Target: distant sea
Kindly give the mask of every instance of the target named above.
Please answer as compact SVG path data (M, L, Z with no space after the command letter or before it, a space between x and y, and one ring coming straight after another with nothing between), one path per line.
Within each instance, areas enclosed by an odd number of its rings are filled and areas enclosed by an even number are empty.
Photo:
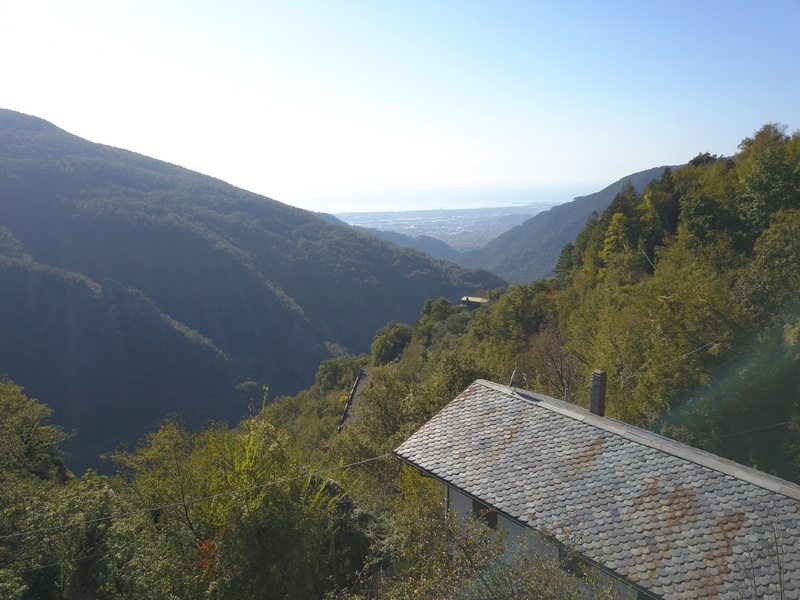
M309 197L295 203L289 200L288 203L315 211L339 215L351 213L384 212L399 212L429 210L460 210L486 208L541 206L554 206L572 201L575 197L592 193L601 188L596 185L589 185L581 188L573 186L560 188L496 190L484 189L454 190L419 190L385 191L370 193L363 192Z
M558 204L552 202L530 202L516 206L509 206L465 208L425 208L421 210L379 211L336 213L336 217L348 224L383 231L391 231L415 238L419 236L428 236L444 242L457 252L464 252L481 247L488 242L539 213Z

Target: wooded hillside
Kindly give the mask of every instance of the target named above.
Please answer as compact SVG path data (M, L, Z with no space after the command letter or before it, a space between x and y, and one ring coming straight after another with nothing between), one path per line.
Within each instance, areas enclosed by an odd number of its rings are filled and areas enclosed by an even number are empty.
M576 198L572 201L549 209L538 214L487 243L484 247L459 255L458 263L468 267L488 269L511 282L522 283L551 277L560 249L580 232L593 212L602 212L627 182L639 191L660 175L664 167L658 167L626 176L596 193Z
M587 405L590 373L599 367L609 373L606 414L797 482L800 475L800 132L788 135L782 127L769 124L742 142L738 155L723 159L704 152L679 169L667 169L641 193L626 185L560 254L556 277L493 291L489 305L470 311L443 298L425 301L415 324L388 323L375 334L370 355L336 357L320 363L314 384L296 395L262 399L234 430L220 424L192 434L178 419L166 420L133 450L110 456L120 476L70 478L59 457L62 431L46 422L50 411L9 381L0 381L0 589L8 598L290 598L383 599L611 598L611 590L565 552L545 559L524 549L510 560L503 540L474 521L464 523L444 516L442 484L405 467L387 454L477 378L484 378ZM362 367L370 374L342 428L338 428L345 399ZM106 291L75 275L57 272L58 285L92 289L101 302ZM770 598L782 590L764 589L755 574L743 587L742 597ZM212 356L215 348L183 330L199 354ZM746 550L731 546L732 560L747 560ZM17 252L19 244L6 236L5 246Z
M238 418L246 408L250 392L266 384L277 393L293 393L311 384L319 361L347 352L358 353L367 350L376 330L390 320L413 322L424 299L443 295L454 300L477 289L498 287L503 281L485 272L471 271L324 221L312 214L233 187L215 179L133 153L87 142L35 117L0 110L0 252L9 259L0 270L5 329L0 337L0 369L55 409L63 426L78 433L68 447L78 469L102 447L109 449L128 432L143 431L171 411L179 411L196 425L213 418Z

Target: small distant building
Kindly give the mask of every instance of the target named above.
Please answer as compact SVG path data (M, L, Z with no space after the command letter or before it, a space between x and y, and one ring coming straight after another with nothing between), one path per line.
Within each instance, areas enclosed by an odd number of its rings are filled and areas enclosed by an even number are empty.
M605 372L593 373L591 410L541 395L479 379L392 452L402 460L445 484L447 508L463 515L474 514L513 537L527 535L542 548L554 544L574 547L580 558L615 580L620 598L677 600L692 599L800 599L800 486L604 416ZM570 531L570 539L559 539L559 531Z
M489 302L489 299L480 297L466 296L461 297L461 305L470 308L477 308L484 305Z

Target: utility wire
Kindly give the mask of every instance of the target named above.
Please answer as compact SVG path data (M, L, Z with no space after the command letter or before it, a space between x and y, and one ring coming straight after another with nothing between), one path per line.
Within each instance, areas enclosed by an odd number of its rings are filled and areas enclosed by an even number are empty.
M689 356L717 343L716 339L703 345L680 356L674 358L664 363L651 367L651 369L659 369L678 361L682 360ZM641 372L637 372L626 376L617 378L615 381L609 383L620 383L627 380L641 375Z
M715 339L682 355L660 364L649 368L645 371L636 372L626 376L617 378L608 382L608 385L615 385L632 378L640 376L650 370L659 369L681 360L704 349L718 342ZM570 397L575 397L580 394L589 393L591 386L590 384L575 390L570 390Z
M289 478L273 481L255 486L222 492L216 494L174 502L158 506L151 507L85 520L72 522L61 525L31 530L0 536L0 541L29 535L37 533L43 533L68 529L76 526L90 524L147 513L157 510L177 507L245 492L253 491L284 483L290 482L340 470L379 460L391 455L387 453L383 455L366 459L348 464L321 470Z
M655 266L648 256L644 250L642 250L642 253L645 257L648 262L652 267L655 271L656 267Z
M753 432L772 428L789 424L792 422L790 421L785 421L778 423L764 426L752 429L726 434L709 438L709 440L714 440L734 436Z
M74 558L70 558L57 562L30 568L18 571L19 574L37 571L60 566L67 561L72 563L108 555L111 554L111 551L102 552Z

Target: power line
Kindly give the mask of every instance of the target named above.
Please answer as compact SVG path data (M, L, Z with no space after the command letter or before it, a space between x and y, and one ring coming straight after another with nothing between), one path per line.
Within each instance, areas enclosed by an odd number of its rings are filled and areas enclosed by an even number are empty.
M776 427L786 425L791 423L791 421L786 421L778 423L764 426L752 429L726 434L709 438L709 440L713 440L744 434Z
M619 384L629 379L637 377L652 370L659 369L681 360L706 348L715 344L718 340L714 340L672 359L658 365L651 367L646 370L637 372L626 376L621 376L608 382L609 387L611 385ZM570 390L570 396L574 397L580 394L589 393L591 385L587 385L576 390Z
M111 554L111 550L103 552L87 555L75 558L70 558L57 562L21 570L17 572L21 574L61 566L65 562L78 562Z
M689 356L717 343L716 339L697 348L663 363L650 368L649 370L662 368L680 360L682 360ZM637 372L626 376L617 378L614 383L619 383L628 379L636 377L641 375L641 372Z
M344 469L379 460L391 455L387 453L383 455L366 459L348 464L321 470L306 474L239 489L227 491L205 496L127 512L79 521L72 522L57 526L36 529L0 536L0 541L38 533L43 533L68 529L77 526L90 524L147 513L154 511L182 506L194 503L261 489L275 485L294 481Z
M642 253L645 257L647 261L652 267L655 271L655 266L648 256L644 250L642 250Z

